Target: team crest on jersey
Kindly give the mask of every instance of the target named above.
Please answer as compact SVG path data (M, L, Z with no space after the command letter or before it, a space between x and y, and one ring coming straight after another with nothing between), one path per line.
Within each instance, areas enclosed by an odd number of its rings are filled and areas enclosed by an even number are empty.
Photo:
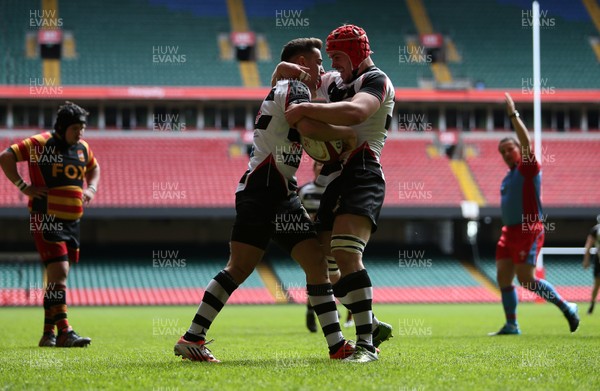
M77 153L78 151L78 157L81 162L85 162L85 158L84 154L82 150L78 150Z

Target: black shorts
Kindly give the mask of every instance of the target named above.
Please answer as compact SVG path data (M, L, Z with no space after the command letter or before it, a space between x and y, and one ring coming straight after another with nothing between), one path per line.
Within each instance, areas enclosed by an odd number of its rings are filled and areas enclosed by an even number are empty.
M236 192L236 217L232 231L231 240L251 245L264 250L271 239L290 254L295 245L307 239L316 238L316 233L314 225L295 192L287 198L282 198L271 191L263 189L258 190L253 189Z
M316 219L316 228L319 232L332 230L336 215L347 214L359 215L367 217L371 220L372 226L371 232L377 231L377 223L384 200L385 196L385 181L382 176L370 170L357 167L349 168L345 167L340 176L334 179L327 187L322 196L320 205Z
M600 259L597 253L596 255L593 255L593 270L594 278L599 278L600 276Z

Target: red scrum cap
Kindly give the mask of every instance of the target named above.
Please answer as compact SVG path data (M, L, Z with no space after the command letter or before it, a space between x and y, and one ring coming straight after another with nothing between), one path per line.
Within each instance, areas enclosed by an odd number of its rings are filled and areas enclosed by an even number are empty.
M349 25L341 26L332 31L327 38L326 43L326 52L337 51L341 51L349 56L352 64L353 70L357 68L363 60L370 56L371 53L369 41L365 31L361 28L355 25Z

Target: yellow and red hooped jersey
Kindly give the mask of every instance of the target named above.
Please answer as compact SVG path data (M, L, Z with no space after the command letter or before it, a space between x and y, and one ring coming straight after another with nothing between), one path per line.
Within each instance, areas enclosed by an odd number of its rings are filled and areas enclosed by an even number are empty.
M86 172L95 169L97 162L93 153L86 142L81 140L75 145L70 146L55 133L45 132L30 137L10 146L10 150L15 154L17 162L28 161L31 184L35 186L48 188L48 196L41 198L30 198L28 205L30 212L52 215L64 220L78 220L83 214L83 186Z

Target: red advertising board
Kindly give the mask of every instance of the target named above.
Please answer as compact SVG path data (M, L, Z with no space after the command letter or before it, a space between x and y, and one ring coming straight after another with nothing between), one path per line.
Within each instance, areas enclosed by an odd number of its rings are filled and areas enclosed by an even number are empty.
M62 29L43 29L38 31L38 44L60 44L62 41Z

